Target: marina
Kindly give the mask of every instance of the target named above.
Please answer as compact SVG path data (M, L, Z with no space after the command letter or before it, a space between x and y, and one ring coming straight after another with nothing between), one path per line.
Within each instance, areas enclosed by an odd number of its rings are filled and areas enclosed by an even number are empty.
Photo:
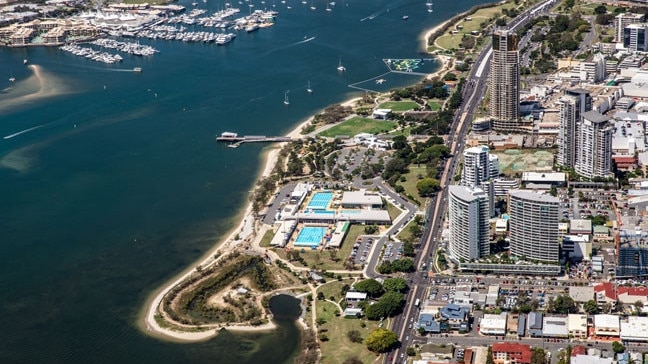
M107 52L103 52L95 50L89 47L82 47L76 44L70 44L59 47L62 50L68 52L80 57L84 57L91 60L105 63L110 64L123 61L123 58L118 54L111 54Z
M141 45L138 43L126 42L122 42L111 39L103 38L94 41L89 44L100 46L106 48L119 50L125 53L140 56L149 56L159 52L158 50L150 46L146 45Z

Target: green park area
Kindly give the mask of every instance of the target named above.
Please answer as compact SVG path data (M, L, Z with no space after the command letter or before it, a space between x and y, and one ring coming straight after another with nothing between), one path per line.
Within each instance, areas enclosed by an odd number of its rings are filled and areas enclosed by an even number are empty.
M389 109L393 112L403 112L415 109L419 106L416 102L412 101L389 101L383 103L379 105L379 108L384 109Z
M397 123L392 121L378 120L361 117L354 117L320 133L319 136L332 138L343 135L352 136L362 133L379 134L388 132L394 129L397 125Z
M502 11L504 9L512 9L517 6L511 1L491 7L480 9L474 13L465 17L452 26L449 27L446 32L435 40L435 45L445 50L458 49L460 48L464 35L475 37L471 32L477 32L481 33L484 29L483 22L492 23L499 17L503 16ZM454 30L456 33L452 34Z
M339 364L350 358L355 357L359 359L365 364L369 364L374 362L377 355L369 351L363 341L368 336L370 332L378 327L378 323L364 319L352 318L345 318L334 303L323 300L318 300L317 305L317 317L318 323L322 323L319 327L320 344L323 354L321 362L325 364ZM332 289L327 289L329 284L337 283L338 284L342 282L334 282L326 284L318 289L318 291L332 291L338 293L335 297L337 302L343 302L343 299L338 301L341 285L337 285ZM325 293L324 297L330 300L330 296ZM350 285L350 280L343 283ZM324 335L325 340L321 340Z
M428 101L428 105L432 111L439 111L441 108L441 104L437 101Z
M426 176L426 171L427 169L425 165L409 165L409 172L401 176L401 180L396 185L404 187L404 195L413 197L413 202L419 204L423 204L425 198L421 197L416 186L417 182L422 178Z

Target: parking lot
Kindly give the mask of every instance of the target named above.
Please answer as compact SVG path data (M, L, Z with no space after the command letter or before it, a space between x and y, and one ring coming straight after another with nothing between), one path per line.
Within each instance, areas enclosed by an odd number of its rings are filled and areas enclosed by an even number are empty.
M402 258L403 252L403 243L397 242L389 242L385 245L385 249L383 253L382 260L383 262L397 260Z
M566 189L561 189L558 194L560 200L561 218L565 220L580 219L585 219L592 216L603 216L610 220L614 220L616 216L610 200L617 197L615 193L607 191L595 191L583 189L574 189L573 197L569 197Z
M364 264L368 258L370 252L374 242L374 237L363 236L359 236L353 247L348 260L356 264Z

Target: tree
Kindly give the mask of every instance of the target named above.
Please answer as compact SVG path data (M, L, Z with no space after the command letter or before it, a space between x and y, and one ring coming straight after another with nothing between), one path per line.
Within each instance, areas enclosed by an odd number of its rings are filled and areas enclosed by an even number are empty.
M574 313L579 312L574 301L570 296L566 295L558 295L553 302L553 313L557 313L564 314ZM546 309L549 310L549 307Z
M583 310L590 315L597 314L599 310L598 305L596 301L592 299L588 301L583 304Z
M354 357L350 357L346 358L343 364L363 364L362 360L357 357L358 356L352 356Z
M545 351L541 348L532 348L531 364L545 364L547 363L547 359Z
M368 320L378 320L387 317L395 316L401 312L405 302L402 294L397 292L392 291L384 294L379 301L371 305L366 305L364 311Z
M384 289L389 292L390 291L402 293L406 293L409 288L405 279L401 278L386 278L383 284Z
M437 192L440 188L440 184L438 180L431 178L427 177L422 179L417 182L416 187L420 195L424 197L430 196Z
M416 355L416 351L414 347L411 346L407 348L406 352L408 356L414 356Z
M347 331L347 336L351 342L356 343L361 343L363 340L360 332L356 330L352 330L348 332Z
M644 306L643 302L641 300L637 300L634 304L635 308L637 312L641 312Z
M444 81L456 81L457 79L457 78L455 74L451 72L449 72L445 74L443 78Z
M387 352L393 348L398 344L398 338L397 334L391 331L384 328L378 328L370 333L365 340L365 344L370 351L378 353L382 353Z
M612 350L616 353L623 353L625 350L626 349L624 345L617 341L614 341L612 344Z
M603 5L598 5L598 6L594 8L594 13L597 14L605 14L607 12L607 8Z
M363 280L359 282L354 285L355 290L362 292L366 292L369 296L373 297L377 297L381 296L384 292L383 286L379 282L374 279L366 279L368 280Z
M492 351L492 346L488 346L486 361L486 364L494 364L493 356Z

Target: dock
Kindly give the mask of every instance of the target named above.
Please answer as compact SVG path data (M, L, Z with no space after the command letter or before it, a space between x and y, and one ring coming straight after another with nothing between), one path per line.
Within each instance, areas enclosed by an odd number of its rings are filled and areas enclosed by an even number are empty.
M215 138L219 142L224 142L233 143L227 146L235 149L239 146L244 143L267 142L289 142L293 140L291 137L281 136L274 136L252 135L238 136L238 134L229 132L225 132Z

